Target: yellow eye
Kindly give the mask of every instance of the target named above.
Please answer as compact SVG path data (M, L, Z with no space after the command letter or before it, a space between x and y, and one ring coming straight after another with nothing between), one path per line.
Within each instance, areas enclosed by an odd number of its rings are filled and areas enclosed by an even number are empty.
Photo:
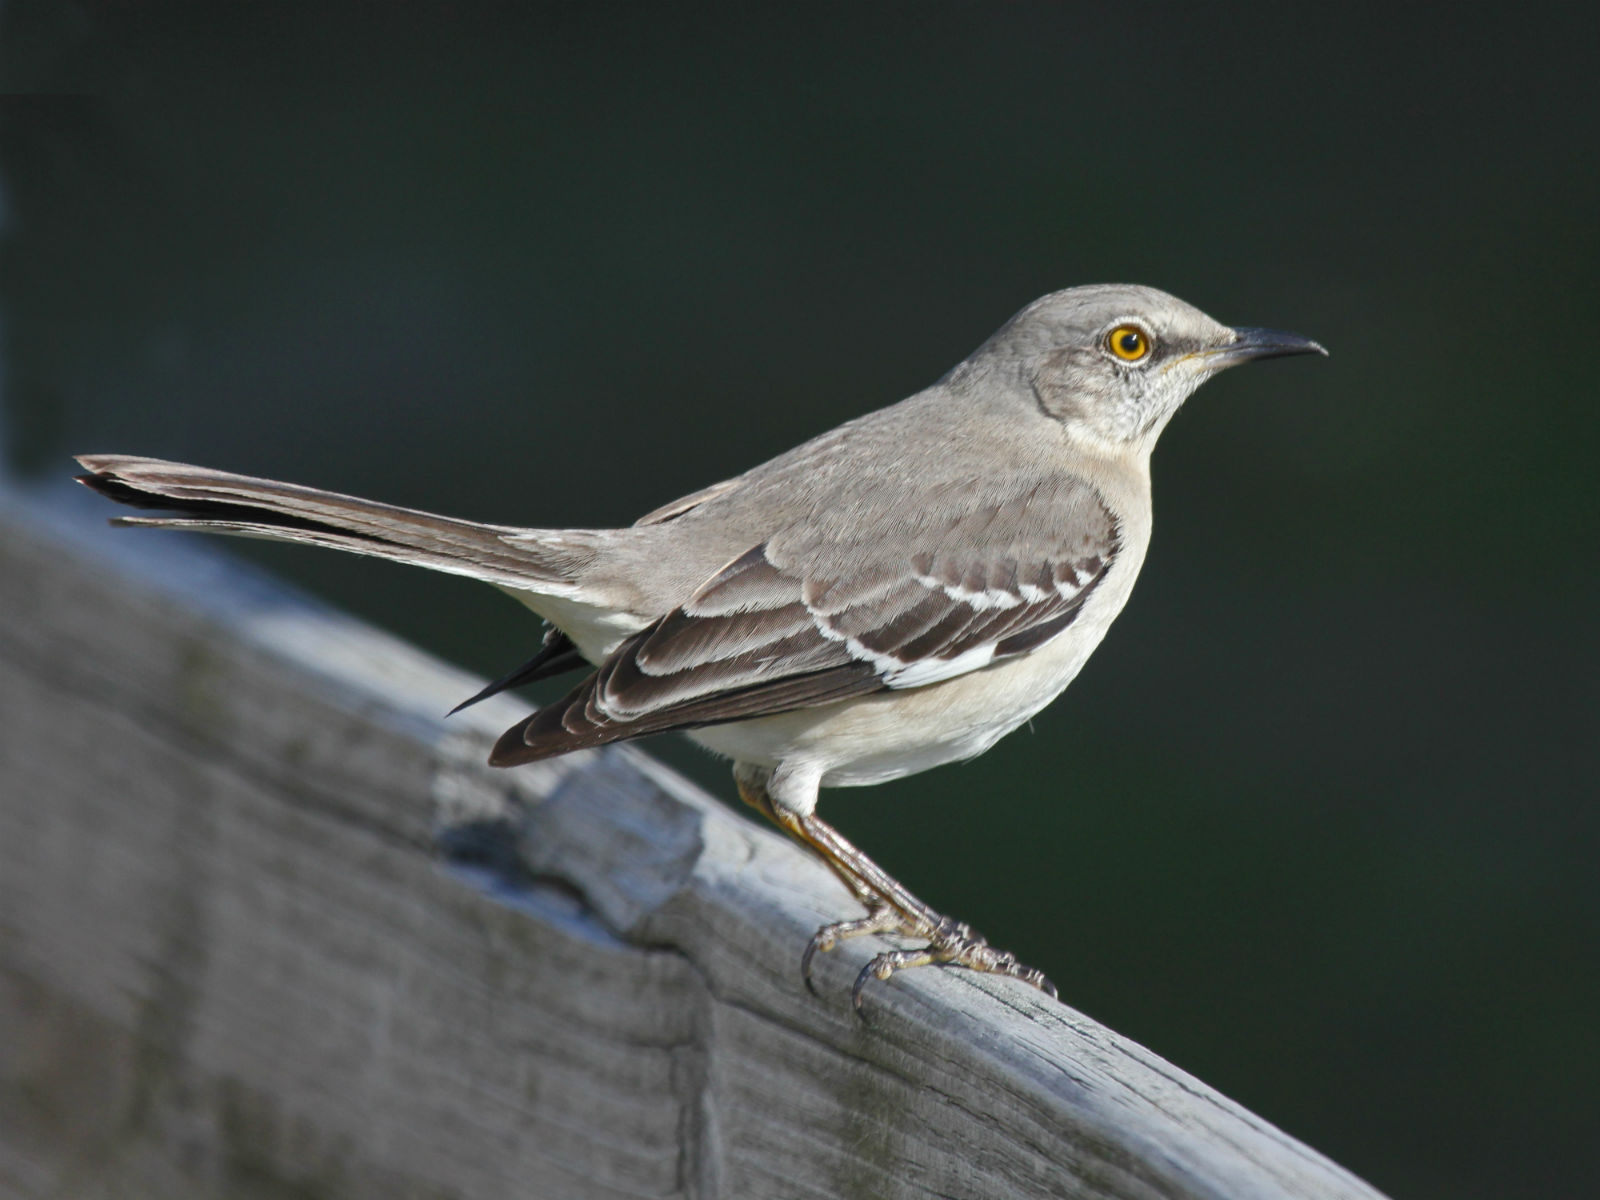
M1108 334L1106 340L1107 347L1114 356L1125 362L1138 362L1150 354L1151 344L1148 335L1138 327L1128 323L1117 327Z

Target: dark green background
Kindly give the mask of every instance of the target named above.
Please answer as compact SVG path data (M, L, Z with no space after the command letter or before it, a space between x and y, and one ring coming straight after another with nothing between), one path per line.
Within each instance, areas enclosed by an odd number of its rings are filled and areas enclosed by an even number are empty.
M1152 1047L1399 1197L1575 1196L1600 1193L1600 924L1596 598L1600 183L1593 13L1528 7L1489 26L1422 10L987 5L818 10L534 7L492 17L463 4L421 18L418 7L79 5L11 2L0 8L0 69L9 97L1 130L5 400L14 468L55 475L71 450L171 456L509 524L615 524L934 380L1031 297L1074 283L1125 279L1165 287L1227 322L1284 326L1324 340L1333 357L1253 366L1206 387L1156 453L1157 537L1133 602L1080 681L1033 725L975 763L871 790L828 794L823 810L919 892L1049 972L1071 1003ZM247 544L240 551L484 674L513 666L538 639L528 615L488 589L366 560ZM724 768L666 739L658 750L727 797Z

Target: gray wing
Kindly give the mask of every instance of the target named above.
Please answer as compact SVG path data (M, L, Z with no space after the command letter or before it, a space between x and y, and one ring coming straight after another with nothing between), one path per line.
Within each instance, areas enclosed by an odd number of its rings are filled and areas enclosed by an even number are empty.
M870 692L930 685L1033 650L1068 628L1114 561L1120 544L1116 522L1098 493L1084 481L1068 478L1042 482L1008 497L954 510L957 516L932 522L922 513L897 512L871 521L809 521L773 536L727 565L684 603L624 642L597 671L567 696L506 732L490 761L505 766L645 734L782 713Z

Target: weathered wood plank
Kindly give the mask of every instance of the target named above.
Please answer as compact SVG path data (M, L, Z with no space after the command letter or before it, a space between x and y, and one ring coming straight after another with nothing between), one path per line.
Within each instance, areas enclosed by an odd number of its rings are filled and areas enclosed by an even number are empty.
M1376 1197L1362 1182L1139 1046L1021 985L953 971L915 971L872 993L870 1023L856 1021L846 999L865 944L819 962L820 1001L799 986L796 956L815 925L848 910L848 899L822 866L627 747L503 773L482 764L490 742L521 710L503 698L444 722L439 716L474 683L406 646L169 536L102 532L97 509L7 496L0 507L0 1188L14 1196L683 1197Z

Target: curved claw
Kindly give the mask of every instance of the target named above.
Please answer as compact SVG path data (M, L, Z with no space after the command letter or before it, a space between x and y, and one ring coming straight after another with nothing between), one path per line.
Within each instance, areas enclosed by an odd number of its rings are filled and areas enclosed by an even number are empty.
M816 931L808 943L802 957L800 968L803 981L808 991L814 996L820 997L811 974L811 964L816 953L831 951L837 942L829 936L832 926L825 926Z
M852 987L851 994L851 1004L856 1017L862 1021L866 1020L863 1004L863 990L867 981L873 974L871 967L863 968Z
M875 957L860 971L851 989L851 1005L858 1019L866 1020L863 1005L863 991L869 979L876 978L886 982L896 969L885 961L890 955L898 952L889 952Z
M851 995L852 1005L858 1016L863 1016L862 1001L863 990L870 978L886 981L897 971L944 961L936 947L930 946L916 951L890 951L879 954L870 961L857 976Z
M819 928L809 941L801 961L801 974L806 987L814 995L818 994L811 976L811 965L816 954L830 952L842 940L853 937L892 931L917 933L921 930L908 930L906 919L886 904L879 903L869 906L867 915L861 918L830 923Z

